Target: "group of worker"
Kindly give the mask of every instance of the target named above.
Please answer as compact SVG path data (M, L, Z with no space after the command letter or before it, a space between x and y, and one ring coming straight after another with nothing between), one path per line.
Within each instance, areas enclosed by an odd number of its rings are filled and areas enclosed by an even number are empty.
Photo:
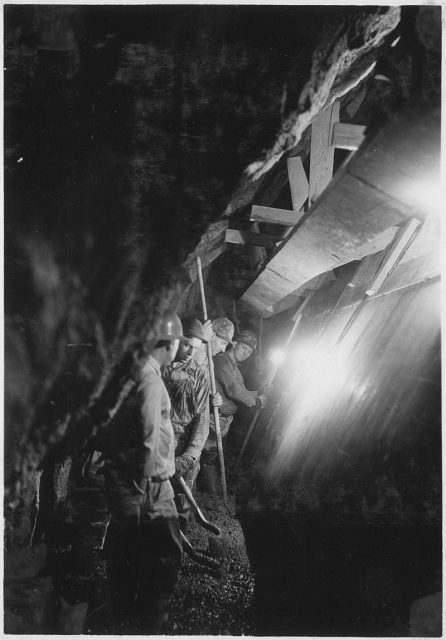
M182 321L174 312L166 311L160 320L154 345L142 367L132 391L126 401L114 432L112 445L108 449L104 468L107 496L111 517L105 544L114 621L119 633L150 634L158 633L167 613L167 607L177 584L182 555L181 535L187 533L190 505L177 479L182 477L191 490L201 466L200 489L214 495L217 491L218 469L217 434L213 407L218 407L221 435L224 443L238 405L264 407L265 394L246 389L238 364L250 357L256 347L256 336L251 330L242 331L234 342L234 324L226 317L203 323L194 318ZM213 360L216 390L211 394L210 373L205 351L209 345Z

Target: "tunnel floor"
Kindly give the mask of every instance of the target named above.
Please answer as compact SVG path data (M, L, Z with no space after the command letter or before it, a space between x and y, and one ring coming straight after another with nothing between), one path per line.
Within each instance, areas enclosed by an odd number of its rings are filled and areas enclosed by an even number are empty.
M215 498L197 492L196 499L208 521L217 524L221 530L221 536L217 537L207 531L192 518L186 535L194 548L205 556L212 559L220 565L214 569L197 564L184 552L179 584L169 607L168 617L160 632L164 635L254 635L256 631L254 616L254 578L247 555L244 537L240 523L236 518L234 500L230 501L230 511L224 504L221 498ZM126 634L125 629L117 630L111 622L111 612L107 590L107 578L106 561L102 551L94 551L86 548L82 550L62 552L53 555L53 573L57 590L69 609L83 602L88 601L88 611L82 633L98 635Z
M221 499L197 492L196 498L207 519L220 527L223 535L215 537L192 519L187 535L194 548L221 564L217 569L197 565L185 553L178 587L170 606L168 618L160 632L165 635L342 636L373 636L402 637L411 635L410 610L415 600L441 591L441 570L442 538L440 525L422 525L334 521L320 514L311 518L307 514L269 509L259 501L239 502L236 509L235 501L230 497L228 510ZM55 591L63 603L64 616L76 615L76 607L88 607L82 633L107 636L127 632L113 628L107 589L106 562L102 551L85 548L60 548L51 552L50 573L53 578Z

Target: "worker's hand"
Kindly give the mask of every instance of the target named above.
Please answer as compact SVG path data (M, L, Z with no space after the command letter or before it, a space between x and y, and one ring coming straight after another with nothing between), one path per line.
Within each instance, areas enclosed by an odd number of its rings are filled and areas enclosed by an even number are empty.
M206 320L203 324L203 335L206 341L209 342L212 337L213 337L214 333L212 326L212 321L210 320Z
M216 392L212 397L212 406L215 407L221 407L223 403L220 393Z
M195 458L187 454L184 454L175 458L175 471L178 476L182 476L186 473L193 468L195 462Z
M267 397L265 394L261 393L262 394L257 395L256 402L256 407L260 409L264 409L266 407L267 401Z

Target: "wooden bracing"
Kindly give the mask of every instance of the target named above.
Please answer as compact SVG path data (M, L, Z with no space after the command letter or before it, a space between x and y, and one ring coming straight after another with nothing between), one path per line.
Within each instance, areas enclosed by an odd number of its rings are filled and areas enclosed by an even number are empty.
M300 177L300 199L295 188L293 199L300 206L309 198L309 208L305 213L300 210L294 227L288 226L288 234L254 281L244 292L242 299L266 317L293 306L307 283L340 266L384 250L400 232L400 228L408 219L418 217L418 204L410 186L417 182L417 175L431 174L439 163L439 153L434 152L439 146L439 116L434 113L424 115L425 111L409 112L381 130L370 140L332 177L334 148L355 149L364 138L364 126L339 124L339 109L336 103L319 115L313 122L308 195L303 181ZM252 214L255 219L281 224L297 213L282 210L254 205ZM428 233L421 232L418 253L429 250L429 243L435 232L434 228ZM297 175L297 162L291 175Z

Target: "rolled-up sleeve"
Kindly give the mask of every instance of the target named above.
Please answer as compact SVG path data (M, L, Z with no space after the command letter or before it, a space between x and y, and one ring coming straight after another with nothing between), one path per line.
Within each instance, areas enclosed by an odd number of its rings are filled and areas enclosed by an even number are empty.
M202 413L194 419L189 441L184 453L198 459L200 456L205 443L209 434L209 407L206 407Z
M254 406L256 402L257 393L247 390L242 381L241 373L236 371L227 360L226 358L220 357L216 357L214 360L214 368L215 376L225 395L237 403L250 407Z
M198 408L198 412L194 419L187 447L185 453L192 456L196 459L200 457L203 448L209 434L209 381L207 372L203 367L196 372L196 386L195 390Z

